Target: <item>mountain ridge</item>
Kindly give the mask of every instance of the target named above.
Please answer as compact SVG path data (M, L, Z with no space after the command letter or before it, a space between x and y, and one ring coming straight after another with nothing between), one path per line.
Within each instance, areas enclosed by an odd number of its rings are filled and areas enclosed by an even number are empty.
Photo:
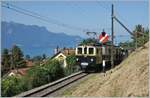
M47 29L47 28L43 26L33 25L27 25L19 23L13 22L12 21L10 22L2 21L1 23L2 45L2 49L5 48L11 48L13 44L20 46L20 47L25 53L26 54L33 55L37 55L45 53L45 54L50 55L48 54L52 55L53 53L53 49L57 47L58 45L60 48L67 47L74 47L77 43L77 39L81 40L82 38L78 36L74 36L68 35L63 32L59 33L55 33L48 30ZM38 48L40 49L37 49Z

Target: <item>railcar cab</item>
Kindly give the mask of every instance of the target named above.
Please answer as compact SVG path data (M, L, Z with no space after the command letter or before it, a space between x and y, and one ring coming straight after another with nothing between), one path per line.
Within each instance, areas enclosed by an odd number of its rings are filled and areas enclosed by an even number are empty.
M88 65L95 64L96 60L96 47L92 46L86 46L88 45L84 46L80 46L76 47L76 52L75 50L76 57L76 61L79 66L80 64L81 69L85 69Z

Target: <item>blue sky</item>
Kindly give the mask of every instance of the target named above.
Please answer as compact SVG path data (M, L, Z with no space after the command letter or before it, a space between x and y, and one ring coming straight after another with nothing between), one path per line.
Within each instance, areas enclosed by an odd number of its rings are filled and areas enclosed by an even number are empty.
M48 18L53 19L72 26L79 27L85 29L89 29L90 31L94 31L100 33L104 27L106 33L111 34L111 5L113 2L115 9L115 15L132 31L137 24L141 24L145 27L148 27L148 0L144 0L138 1L140 0L129 1L123 0L125 1L118 0L120 1L110 1L112 0L106 1L69 1L71 2L63 1L34 1L30 0L32 1L6 1L9 3L28 10L38 13L43 16L50 17ZM78 35L84 37L86 37L86 33L81 30L81 31L71 29L62 27L54 24L50 24L46 22L39 20L29 16L23 15L6 8L2 8L2 21L12 21L29 25L34 25L45 26L49 31L56 32L56 33L63 32L70 35ZM129 35L119 24L115 22L115 35L128 35L123 38L119 37L114 41L124 41L129 39L131 37L127 36Z

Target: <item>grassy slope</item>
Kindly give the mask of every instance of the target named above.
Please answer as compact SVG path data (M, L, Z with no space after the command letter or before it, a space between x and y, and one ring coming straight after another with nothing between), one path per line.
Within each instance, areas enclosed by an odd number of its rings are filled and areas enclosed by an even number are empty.
M90 78L76 86L65 91L63 96L148 96L148 70L149 66L148 55L148 42L145 46L138 49L136 51L129 55L129 57L125 60L118 66L111 70L107 72L105 78L104 75L102 73L96 74L90 77Z

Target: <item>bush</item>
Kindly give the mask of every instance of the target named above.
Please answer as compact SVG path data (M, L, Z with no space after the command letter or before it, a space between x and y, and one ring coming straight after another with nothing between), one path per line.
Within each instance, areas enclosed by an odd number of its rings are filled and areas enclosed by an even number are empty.
M28 70L27 76L30 83L29 86L29 88L32 88L40 86L44 84L48 83L48 77L47 79L48 74L47 70L42 67L42 66L37 65Z
M64 77L64 71L62 67L61 66L58 61L54 60L49 60L46 64L42 65L39 64L35 65L27 71L27 75L23 77L21 77L9 76L2 80L2 96L9 97L13 96L20 93L33 88L36 87L40 86L44 84L48 83L61 78Z
M2 85L2 91L1 89L2 93L2 96L5 97L10 97L20 93L28 89L26 87L26 82L24 82L24 79L20 77L10 76L2 80L2 82L1 87Z
M49 74L52 80L53 81L58 79L64 77L64 71L60 63L58 62L60 61L55 60L51 60L47 62L44 66L48 71Z
M28 71L28 75L27 75L29 82L30 80L29 88L32 88L37 87L42 85L53 81L61 78L64 76L64 72L62 67L61 66L58 61L54 60L53 61L52 60L48 61L46 64L39 66L41 65L36 65L33 67Z
M69 55L69 57L68 55L66 59L67 63L67 68L64 69L65 73L66 76L71 74L77 71L76 60L76 59L75 55Z

